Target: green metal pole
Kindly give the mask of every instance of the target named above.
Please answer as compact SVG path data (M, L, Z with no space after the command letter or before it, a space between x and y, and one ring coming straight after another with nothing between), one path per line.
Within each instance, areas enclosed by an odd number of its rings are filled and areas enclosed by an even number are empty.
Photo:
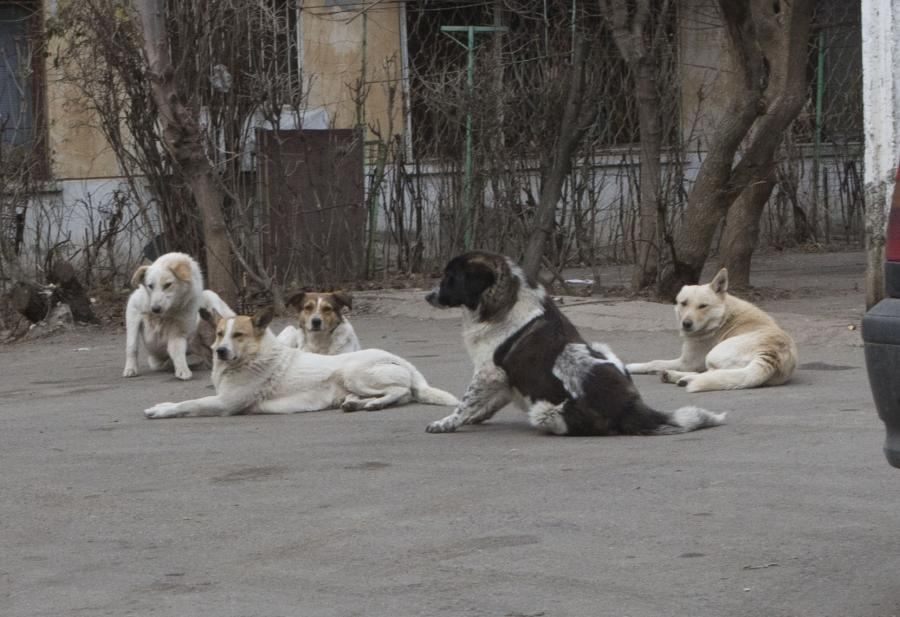
M468 251L472 246L472 224L471 220L473 184L473 155L472 151L473 129L473 122L471 108L471 102L474 96L474 65L475 33L487 33L506 32L507 28L503 26L441 26L440 30L453 38L453 33L465 32L467 36L467 44L463 44L454 38L458 43L467 49L467 94L469 101L467 107L464 164L463 215L464 248Z
M474 40L475 32L473 26L468 26L467 31L467 94L469 101L467 106L465 148L464 173L464 198L463 209L464 243L465 250L470 250L472 246L471 216L472 212L472 153L473 123L471 107L474 90Z
M825 52L825 30L820 30L817 37L817 51L816 88L814 150L813 182L814 194L812 216L812 233L817 236L819 196L819 185L823 111L824 87Z

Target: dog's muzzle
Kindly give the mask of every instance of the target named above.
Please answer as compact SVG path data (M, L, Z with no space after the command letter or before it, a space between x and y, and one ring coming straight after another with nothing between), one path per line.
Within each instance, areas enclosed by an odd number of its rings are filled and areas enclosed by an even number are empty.
M318 331L322 329L322 320L319 318L313 318L310 322L310 329L313 331Z
M227 361L231 359L231 354L230 350L226 347L218 347L215 351L216 355L219 360Z
M432 306L438 308L445 308L445 306L440 302L439 297L439 289L435 288L425 296L426 302Z

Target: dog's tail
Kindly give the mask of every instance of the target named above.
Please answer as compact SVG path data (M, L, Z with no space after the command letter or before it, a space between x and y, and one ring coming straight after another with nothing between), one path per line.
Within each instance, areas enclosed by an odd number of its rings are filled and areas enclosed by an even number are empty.
M656 430L656 434L673 434L689 432L696 430L717 426L724 423L726 413L714 413L704 409L694 406L686 406L677 409L669 414L669 418L668 423L662 425Z
M425 378L415 367L410 364L409 366L412 376L412 382L411 389L414 401L426 404L445 406L455 406L459 404L458 399L453 395L443 390L430 386L427 382Z
M623 431L627 434L662 435L684 433L720 425L724 423L726 413L716 413L694 406L687 406L679 408L672 412L659 411L651 408L641 400L637 400L632 410L623 424Z

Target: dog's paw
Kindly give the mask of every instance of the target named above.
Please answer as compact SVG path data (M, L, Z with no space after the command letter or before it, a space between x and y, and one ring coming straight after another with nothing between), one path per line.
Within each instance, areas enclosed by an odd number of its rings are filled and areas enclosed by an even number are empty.
M144 413L147 418L154 419L176 417L178 414L177 409L178 405L176 403L164 402L155 405L145 410Z
M122 374L123 378L128 378L133 377L138 375L138 371L136 367L130 366L126 366Z
M186 367L182 369L175 369L175 378L182 380L190 380L192 377L192 371Z
M426 428L426 432L431 433L443 433L454 432L459 426L453 421L446 418L441 420L430 423Z
M677 380L676 385L683 387L689 386L693 380L695 376L683 376Z
M341 407L342 411L347 412L354 412L359 410L363 408L363 404L361 400L347 398L342 402Z
M665 370L660 373L661 382L682 385L684 384L678 383L686 377L693 378L694 373L672 370Z

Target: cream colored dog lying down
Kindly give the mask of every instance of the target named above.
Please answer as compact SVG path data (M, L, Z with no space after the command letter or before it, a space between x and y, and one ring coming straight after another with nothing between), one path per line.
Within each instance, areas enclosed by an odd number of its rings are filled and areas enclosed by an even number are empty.
M790 378L797 363L797 349L791 337L777 325L771 317L752 304L727 293L728 281L727 269L722 268L708 285L684 285L676 299L675 310L683 343L681 356L673 360L657 360L645 363L628 364L626 368L631 373L660 373L664 382L685 386L689 392L750 388L782 384Z
M244 413L294 413L340 407L346 411L374 410L411 401L437 405L455 406L459 402L453 395L428 385L421 373L406 360L382 350L371 349L334 356L313 354L281 344L267 327L274 313L271 307L260 311L252 317L244 316L225 318L215 316L217 324L212 377L216 395L177 403L160 403L144 411L147 418L164 418L190 416L220 416Z

